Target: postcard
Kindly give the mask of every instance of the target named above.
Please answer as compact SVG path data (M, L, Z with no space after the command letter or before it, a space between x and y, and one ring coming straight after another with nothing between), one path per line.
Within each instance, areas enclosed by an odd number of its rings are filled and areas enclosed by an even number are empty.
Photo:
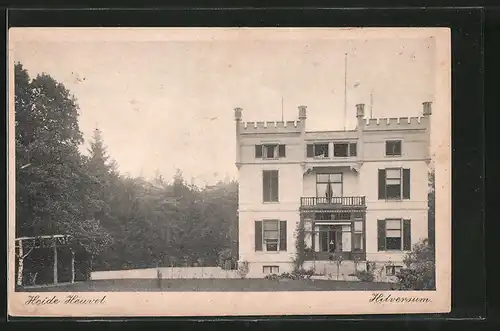
M10 28L9 33L9 131L8 307L10 316L74 317L335 315L437 313L449 312L451 303L451 40L448 28Z

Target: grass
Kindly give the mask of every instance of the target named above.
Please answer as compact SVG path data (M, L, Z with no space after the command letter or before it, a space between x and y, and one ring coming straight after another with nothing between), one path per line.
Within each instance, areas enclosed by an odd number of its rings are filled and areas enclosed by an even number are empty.
M182 292L197 291L201 292L214 291L232 292L249 291L259 292L266 291L365 291L388 290L393 289L394 285L390 283L325 280L280 280L254 279L163 279L160 286L158 279L117 279L115 280L100 280L88 281L49 287L24 289L23 291L30 292L144 292L167 291Z

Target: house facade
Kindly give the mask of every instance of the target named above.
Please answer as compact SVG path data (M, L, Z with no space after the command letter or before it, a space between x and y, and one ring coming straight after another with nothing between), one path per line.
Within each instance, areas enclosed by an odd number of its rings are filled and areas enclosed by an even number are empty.
M357 104L357 128L349 131L306 131L307 106L298 106L298 120L285 122L243 122L241 108L235 108L236 134L236 164L239 174L239 215L238 219L239 247L239 262L248 262L248 277L262 278L266 275L293 271L298 248L302 252L303 269L313 268L317 274L327 273L332 259L342 259L343 268L365 268L369 260L380 267L380 276L392 277L402 265L403 258L415 242L428 237L428 167L430 159L430 128L431 102L424 102L421 117L366 119L363 104ZM301 228L303 235L297 240Z

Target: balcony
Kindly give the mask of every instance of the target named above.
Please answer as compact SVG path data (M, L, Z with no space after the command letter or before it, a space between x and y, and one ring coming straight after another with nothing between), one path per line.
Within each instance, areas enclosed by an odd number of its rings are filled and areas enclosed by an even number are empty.
M353 197L301 197L301 209L319 209L326 208L330 209L359 208L365 208L365 196L355 196Z

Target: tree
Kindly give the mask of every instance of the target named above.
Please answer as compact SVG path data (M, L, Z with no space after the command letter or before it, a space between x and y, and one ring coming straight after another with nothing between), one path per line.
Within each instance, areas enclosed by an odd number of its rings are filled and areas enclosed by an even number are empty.
M71 234L78 244L94 260L93 268L101 270L148 267L159 265L168 265L170 261L197 261L207 265L216 265L220 252L226 252L237 239L237 216L238 186L236 182L221 182L210 188L198 188L194 184L188 186L179 170L169 184L158 174L153 182L149 182L141 178L132 178L120 175L116 164L106 150L102 132L96 129L89 146L89 156L82 155L78 150L84 139L78 125L79 108L75 97L61 84L47 74L42 74L31 80L26 70L19 63L15 65L16 165L16 236L27 236L62 234ZM233 250L233 258L238 255Z
M434 247L435 245L435 170L431 169L429 172L429 178L428 201L428 227L429 231L428 232L429 244Z
M27 236L65 234L71 234L78 240L100 228L98 223L90 229L80 226L86 215L84 203L87 199L85 188L92 180L85 168L83 160L78 147L84 140L78 124L79 108L75 97L60 83L47 74L40 74L31 80L28 73L18 62L15 66L15 102L16 172L16 236ZM94 252L100 250L100 244L108 241L104 240L92 243ZM101 235L106 236L102 231L98 231Z
M93 180L89 187L88 196L91 198L89 207L87 205L88 216L102 221L105 226L112 221L111 208L111 204L118 180L118 173L116 167L116 162L111 160L108 154L102 138L102 133L97 127L94 131L92 141L90 142L89 155L85 162L86 170Z
M401 269L397 276L399 285L401 290L431 290L435 289L435 254L434 247L430 245L428 240L424 239L414 245L412 251L406 254L404 260L405 268Z

